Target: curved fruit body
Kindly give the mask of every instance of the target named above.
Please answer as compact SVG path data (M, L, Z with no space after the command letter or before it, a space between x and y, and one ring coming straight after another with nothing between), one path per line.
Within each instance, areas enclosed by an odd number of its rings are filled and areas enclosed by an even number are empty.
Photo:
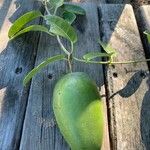
M103 105L97 88L95 83L89 78L87 74L79 72L74 72L76 73L71 73L66 75L61 79L60 79L56 85L54 90L53 101L53 108L57 123L63 136L70 146L72 150L100 150L100 148L102 143L103 129Z

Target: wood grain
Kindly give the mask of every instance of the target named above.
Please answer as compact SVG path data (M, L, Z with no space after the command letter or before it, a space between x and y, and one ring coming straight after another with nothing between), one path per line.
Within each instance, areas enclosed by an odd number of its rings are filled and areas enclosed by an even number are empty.
M14 41L8 42L8 38L7 36L9 28L11 25L11 21L15 20L18 17L23 13L29 10L34 9L38 9L41 7L39 3L28 0L18 1L12 0L2 0L0 4L1 4L0 15L0 150L15 150L19 148L20 143L20 139L22 131L22 128L28 95L28 91L29 87L23 89L22 81L26 73L31 70L34 64L34 55L36 51L39 36L32 33L32 37L30 36L31 34L27 34L19 38ZM19 3L21 7L17 8L15 2ZM39 23L38 19L35 23Z
M107 91L108 101L108 115L109 119L111 148L115 150L140 150L144 149L144 145L141 138L142 128L149 130L149 126L143 122L145 120L144 115L148 116L147 112L144 112L145 108L147 110L146 103L149 107L149 89L146 83L148 80L146 73L148 70L147 63L139 63L137 64L121 64L110 66L105 68L106 72L106 80L105 82ZM144 52L135 18L132 7L129 5L106 5L104 4L99 6L100 26L101 32L102 38L101 36L102 41L111 44L113 48L117 49L118 55L115 61L138 60L145 59Z
M67 73L68 67L65 62L57 62L50 65L44 69L38 74L33 78L29 97L24 126L20 150L27 150L25 149L32 150L66 150L70 149L67 144L62 137L57 126L55 122L54 116L52 108L52 102L53 90L56 83L60 77ZM81 5L83 6L87 12L86 17L79 17L74 25L77 29L79 40L75 47L77 56L80 57L84 54L89 51L96 50L100 51L100 48L97 43L97 39L99 38L99 29L98 20L97 9L96 5L92 4L85 4L85 3ZM39 44L37 56L35 65L37 65L41 62L46 58L54 55L62 53L60 49L56 40L42 33ZM74 61L73 68L74 71L82 71L88 73L90 77L96 80L97 84L101 87L104 83L103 74L103 70L102 66L98 65L87 65L80 63L75 63ZM67 41L64 41L65 46L69 46Z

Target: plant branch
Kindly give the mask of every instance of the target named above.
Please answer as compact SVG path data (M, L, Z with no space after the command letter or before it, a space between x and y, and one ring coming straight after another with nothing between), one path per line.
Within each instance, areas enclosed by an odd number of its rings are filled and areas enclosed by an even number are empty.
M58 7L55 7L54 14L52 15L56 15Z
M72 53L71 53L68 51L67 50L64 46L60 39L60 38L57 34L57 40L62 50L67 54L68 58L67 59L70 72L72 72L72 59L71 56L72 58ZM71 47L72 47L72 46L71 45Z
M45 0L44 3L45 9L48 15L52 15L51 14L48 8L47 3Z
M118 64L131 64L135 63L148 62L150 61L150 59L140 60L132 60L134 61L130 60L132 61L119 62L105 61L88 61L83 59L79 59L75 57L73 57L74 60L85 63L99 64L111 64L109 65Z
M72 41L71 43L71 54L72 54L74 50L74 46Z
M68 63L70 72L72 72L72 54L68 55Z
M66 49L61 41L59 36L57 34L57 40L62 50L68 55L70 55L70 54Z
M72 58L75 60L81 62L95 64L110 64L110 61L89 61L81 59L74 57Z
M128 64L135 63L148 62L150 61L150 59L147 59L143 60L134 60L122 62L113 62L110 64Z

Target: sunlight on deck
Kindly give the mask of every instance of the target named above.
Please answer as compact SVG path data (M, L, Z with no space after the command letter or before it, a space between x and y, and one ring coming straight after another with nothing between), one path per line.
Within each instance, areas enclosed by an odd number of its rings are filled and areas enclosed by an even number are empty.
M1 21L2 21L0 29L0 46L1 44L0 52L2 52L6 47L9 40L8 35L8 31L12 23L9 21L9 19L13 13L14 13L16 9L15 10L16 7L14 3L14 1L12 1L9 8L8 7L8 11L5 17L5 18L2 19ZM4 3L1 4L1 1L0 3L1 9L3 7Z
M0 3L0 10L2 8L4 1L5 0L1 0Z

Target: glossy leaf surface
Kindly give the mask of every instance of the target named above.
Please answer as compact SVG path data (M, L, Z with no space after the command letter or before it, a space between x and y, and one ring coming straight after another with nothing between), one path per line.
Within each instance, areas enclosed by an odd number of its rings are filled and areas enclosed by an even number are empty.
M11 38L21 30L22 30L25 25L31 21L36 18L44 16L40 13L42 12L36 11L32 11L30 12L29 12L23 15L15 21L9 30L8 34L9 38Z
M48 34L52 35L46 27L39 25L32 25L28 27L23 29L24 30L19 31L19 32L10 38L10 40L12 40L17 37L25 33L32 31L37 31L46 32Z
M65 10L72 13L81 15L85 15L86 14L85 10L81 7L76 5L70 4L64 4L63 6L64 10Z
M69 40L74 43L77 41L77 35L75 30L68 22L61 18L57 16L45 16L45 18L47 22L48 25L51 25L50 32L56 35L58 35L68 39Z

